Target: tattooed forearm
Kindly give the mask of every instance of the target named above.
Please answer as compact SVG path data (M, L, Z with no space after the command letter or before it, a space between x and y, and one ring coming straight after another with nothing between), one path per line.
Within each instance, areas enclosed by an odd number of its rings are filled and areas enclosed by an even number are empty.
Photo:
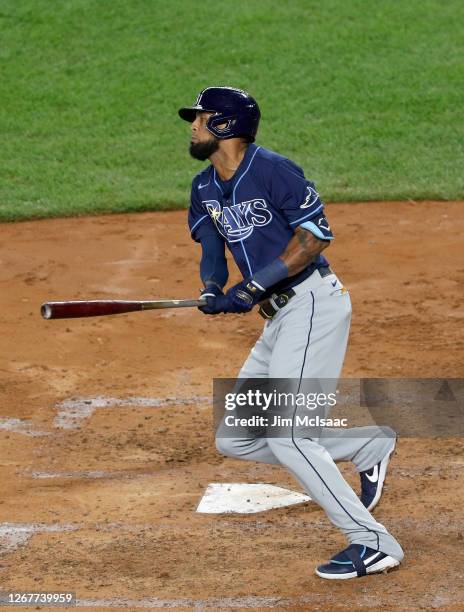
M310 263L330 244L329 241L323 241L318 239L310 232L302 228L297 228L293 237L288 244L284 252L280 257L286 265L289 272L289 276L296 274L306 267Z

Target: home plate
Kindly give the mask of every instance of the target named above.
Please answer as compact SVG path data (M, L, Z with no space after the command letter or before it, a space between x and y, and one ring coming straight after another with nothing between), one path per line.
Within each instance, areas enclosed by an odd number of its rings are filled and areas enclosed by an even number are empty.
M308 495L292 491L287 489L264 483L255 484L241 483L210 483L207 488L197 508L197 513L253 513L265 511L275 508L283 507L305 502L311 500Z

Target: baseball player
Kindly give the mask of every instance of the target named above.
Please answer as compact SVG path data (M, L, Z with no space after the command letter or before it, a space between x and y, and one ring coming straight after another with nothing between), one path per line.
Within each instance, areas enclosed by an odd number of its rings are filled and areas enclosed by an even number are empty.
M193 179L188 222L193 240L202 244L200 275L205 288L201 292L207 303L199 309L207 315L250 312L256 304L265 320L264 329L239 373L238 379L339 379L348 340L351 311L350 297L322 254L334 238L314 183L306 179L301 168L288 159L254 143L260 118L258 103L247 92L230 87L208 87L199 94L193 106L179 109L179 117L191 123L190 155L201 161L208 159L212 163ZM215 434L218 451L231 457L284 466L324 510L330 521L346 535L349 546L316 569L316 575L328 579L347 579L387 570L400 564L404 555L400 544L370 513L380 499L390 456L397 440L392 429L375 427L359 428L358 435L345 435L345 431L333 429L328 436L312 436L295 429L288 436L268 437L250 435L233 437L225 435L223 421ZM361 499L354 493L336 466L336 461L352 461L361 477ZM243 276L243 281L223 292L229 276L224 250L227 246Z

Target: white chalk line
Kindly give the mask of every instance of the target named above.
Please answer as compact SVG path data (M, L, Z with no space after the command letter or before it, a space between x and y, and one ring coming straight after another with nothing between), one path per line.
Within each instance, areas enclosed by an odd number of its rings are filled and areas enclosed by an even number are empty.
M200 599L185 598L171 599L163 599L155 597L144 598L139 600L119 597L120 598L100 599L76 599L76 605L78 607L141 608L177 608L200 609L206 608L215 609L234 609L238 608L253 609L262 609L280 607L287 607L299 604L308 604L317 602L321 603L321 597L315 594L314 596L305 596L293 598L284 598L276 596L255 596L231 597Z
M135 609L140 608L171 608L199 610L204 609L226 609L230 610L241 609L291 609L295 606L303 606L309 610L315 605L319 611L322 607L329 610L335 606L350 609L378 609L378 596L372 591L365 593L357 592L354 599L344 601L341 597L334 599L333 589L329 592L323 592L318 588L315 593L296 596L258 596L216 597L201 599L188 598L168 599L163 599L155 597L147 597L139 600L121 597L105 599L96 599L88 598L76 600L76 607L106 607ZM430 602L430 594L425 592L419 606L429 609L438 605L456 606L462 603L462 599L458 597L436 596ZM403 602L402 609L407 610L417 610L417 602L408 598ZM312 575L312 569L308 567L308 575ZM382 580L382 576L378 575L377 580Z
M102 396L97 396L92 398L80 397L72 398L59 403L56 406L58 413L54 420L54 426L63 429L72 429L77 427L82 420L90 417L95 410L105 408L132 407L151 408L158 408L174 406L184 406L189 405L211 403L211 398L207 396L176 397L176 396L162 398L138 397L119 398Z
M58 403L55 407L58 412L53 421L54 427L60 429L76 429L84 419L91 417L95 410L106 408L135 407L142 408L156 408L212 404L211 396L200 396L180 397L174 396L162 398L140 397L119 398L102 396L97 396L92 398L82 397L75 397ZM33 421L12 417L0 417L0 430L7 431L33 437L40 437L52 435L50 431L43 431L35 429Z
M26 523L22 524L14 523L0 523L0 554L12 552L21 546L26 545L31 537L35 534L39 533L73 531L77 529L77 526L72 524L54 524L50 525L37 523Z
M28 420L10 417L5 418L0 418L0 430L9 431L13 433L19 433L27 436L36 437L45 436L50 435L50 432L38 431L34 429L32 421Z
M138 478L142 478L153 477L155 472L125 471L120 471L108 472L99 470L89 471L68 471L58 472L36 471L24 471L23 474L34 479L57 479L61 478L104 479L127 479L134 480Z

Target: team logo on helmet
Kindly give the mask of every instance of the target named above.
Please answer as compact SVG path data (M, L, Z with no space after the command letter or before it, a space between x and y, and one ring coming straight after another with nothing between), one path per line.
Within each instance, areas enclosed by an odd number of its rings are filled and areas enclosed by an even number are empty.
M253 232L256 227L262 227L267 225L273 219L272 214L267 205L264 199L255 199L238 203L231 206L222 206L217 200L210 200L202 202L215 225L219 233L230 243L246 240Z

